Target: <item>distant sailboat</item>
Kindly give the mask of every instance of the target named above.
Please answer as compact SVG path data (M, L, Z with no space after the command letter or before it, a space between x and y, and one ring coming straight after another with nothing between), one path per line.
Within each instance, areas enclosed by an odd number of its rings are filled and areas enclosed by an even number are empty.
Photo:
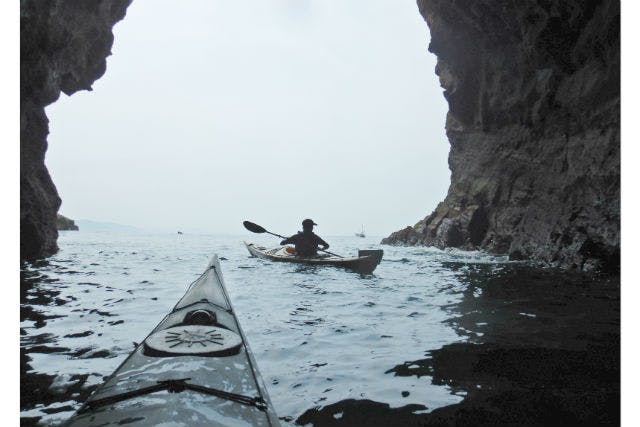
M364 228L362 225L362 229L361 232L356 232L355 235L363 238L367 236L365 236Z

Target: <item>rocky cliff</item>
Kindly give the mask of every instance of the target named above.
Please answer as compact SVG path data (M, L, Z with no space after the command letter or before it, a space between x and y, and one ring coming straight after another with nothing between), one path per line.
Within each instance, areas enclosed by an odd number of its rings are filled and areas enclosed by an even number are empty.
M106 58L110 53L113 40L112 28L116 22L122 19L131 0L20 0L20 13L21 72L20 81L21 98L20 113L20 183L21 259L33 259L53 254L57 249L56 213L60 205L60 199L44 163L47 146L48 121L43 108L58 99L61 91L69 95L81 90L91 90L92 83L104 74L106 67Z
M418 0L419 9L431 31L430 51L438 56L436 71L449 106L445 129L451 145L449 164L452 175L448 194L432 213L415 225L396 232L382 241L388 244L433 245L438 247L481 248L494 253L506 253L513 259L532 259L567 268L616 270L619 266L620 226L620 54L619 34L620 9L618 1L568 0L532 0L510 1L478 0Z
M433 245L440 247L481 248L497 253L506 253L515 259L534 259L565 267L581 269L601 268L616 269L619 264L619 167L620 163L619 2L586 0L539 0L505 1L483 0L418 0L419 8L431 31L430 51L438 56L437 72L450 108L445 124L451 145L449 163L453 179L447 196L434 212L413 226L392 234L382 243ZM61 91L67 94L91 89L91 84L104 73L113 40L112 26L123 17L131 0L21 0L21 259L33 259L56 252L56 213L61 203L44 163L48 122L43 108L57 99Z

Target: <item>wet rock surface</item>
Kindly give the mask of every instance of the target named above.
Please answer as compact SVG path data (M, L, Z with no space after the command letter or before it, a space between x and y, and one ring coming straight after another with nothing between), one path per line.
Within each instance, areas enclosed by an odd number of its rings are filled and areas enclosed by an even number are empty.
M91 90L91 84L105 73L106 59L110 52L113 41L112 26L123 17L131 0L68 0L52 1L20 0L20 47L21 51L20 90L20 193L21 259L37 259L54 253L57 249L56 214L61 202L44 162L47 145L48 123L44 108L59 98L61 91L69 95L81 90Z
M620 161L619 2L593 1L507 2L448 0L418 0L419 8L431 31L430 51L439 57L436 70L449 105L446 128L451 147L449 163L452 174L448 195L431 214L413 226L391 234L382 243L393 244L486 249L491 252L508 254L513 259L533 259L569 269L616 271L619 267L620 219Z

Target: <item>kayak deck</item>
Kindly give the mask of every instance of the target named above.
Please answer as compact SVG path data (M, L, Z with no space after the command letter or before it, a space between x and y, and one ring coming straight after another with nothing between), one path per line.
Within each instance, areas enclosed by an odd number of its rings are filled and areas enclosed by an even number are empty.
M360 250L358 257L339 257L330 255L314 257L299 257L289 252L286 246L269 249L265 247L256 245L252 243L244 242L250 254L258 258L267 259L278 262L290 262L311 265L327 265L346 268L362 274L371 274L381 261L383 254L383 250Z
M186 294L152 332L98 389L68 422L67 426L113 426L125 424L135 426L172 425L199 426L279 426L278 418L274 412L245 337L235 316L225 289L217 257L214 257L205 271L189 288Z

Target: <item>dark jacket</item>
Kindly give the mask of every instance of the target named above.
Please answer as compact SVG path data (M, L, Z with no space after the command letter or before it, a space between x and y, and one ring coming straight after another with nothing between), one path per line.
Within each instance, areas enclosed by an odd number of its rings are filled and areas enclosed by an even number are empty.
M296 256L309 257L317 256L317 249L318 245L322 245L326 249L330 246L324 240L312 232L307 233L303 232L298 232L298 233L282 241L281 244L294 244L296 249Z

